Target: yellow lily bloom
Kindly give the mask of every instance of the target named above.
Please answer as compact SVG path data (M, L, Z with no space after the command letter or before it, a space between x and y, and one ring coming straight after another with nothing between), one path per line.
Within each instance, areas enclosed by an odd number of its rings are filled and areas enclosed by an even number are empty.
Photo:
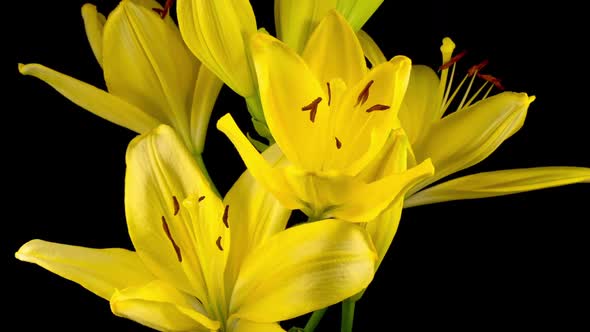
M309 37L321 20L330 10L335 9L348 21L354 31L358 31L366 22L382 3L383 0L303 0L297 1L293 0L275 0L274 11L276 29L278 38L298 53L302 52Z
M385 174L374 171L382 164L406 158L405 153L391 154L384 159L382 151L388 143L396 151L405 151L408 145L402 131L394 131L400 126L396 115L406 90L411 62L407 57L397 57L368 71L362 50L354 32L342 16L333 10L322 21L312 35L301 57L280 41L262 32L253 37L251 46L265 118L276 141L289 163L284 166L271 167L248 141L228 113L216 124L231 140L251 172L262 183L289 209L300 209L314 220L330 217L361 222L373 219L399 195L403 195L406 189L433 172L431 163L426 161L406 172L396 173L390 167Z
M35 240L25 243L16 254L17 259L37 264L84 287L109 301L113 313L159 330L176 331L283 331L277 323L338 302L365 288L373 277L376 255L366 232L352 223L336 220L326 220L297 226L284 230L290 213L256 183L253 177L246 172L234 185L223 201L215 195L198 166L173 129L163 125L133 140L128 148L125 187L125 205L129 232L136 251L120 249L93 249ZM269 149L265 154L268 162L274 165L280 156L277 149Z
M34 76L44 81L73 102L93 113L110 121L139 133L144 133L162 124L170 125L180 134L184 142L194 154L202 153L210 115L216 99L222 85L221 81L195 58L185 45L176 26L169 16L163 19L153 9L162 7L154 0L124 0L111 12L107 19L99 13L94 5L86 4L82 7L82 15L88 40L98 62L102 67L108 92L100 89L38 64L19 64L21 74Z
M484 63L472 67L453 92L452 85L455 74L455 63L462 55L453 56L455 45L450 38L444 38L441 48L442 62L440 77L429 67L421 65L413 66L407 91L399 112L400 121L410 140L416 162L430 157L436 169L436 174L410 189L403 206L408 207L454 200L480 198L498 196L582 182L590 183L590 168L580 167L540 167L486 172L465 176L424 189L431 184L447 176L476 164L489 156L503 142L519 130L523 125L529 105L536 98L525 93L504 92L488 97L494 87L501 87L498 80L489 75L481 73ZM369 36L363 33L360 39L369 61L374 65L382 63L385 58L379 48ZM485 81L473 94L472 89L477 79ZM467 82L467 88L460 100L460 90ZM452 107L452 112L445 116Z

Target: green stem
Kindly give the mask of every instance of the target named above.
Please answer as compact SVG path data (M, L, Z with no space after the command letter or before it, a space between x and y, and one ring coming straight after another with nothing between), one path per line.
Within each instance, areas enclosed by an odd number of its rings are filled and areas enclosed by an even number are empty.
M341 332L352 332L353 322L354 316L355 304L356 302L351 298L349 298L342 302L342 307L341 328Z
M321 320L325 313L327 309L328 308L324 308L313 312L313 314L312 314L304 328L304 332L313 332Z

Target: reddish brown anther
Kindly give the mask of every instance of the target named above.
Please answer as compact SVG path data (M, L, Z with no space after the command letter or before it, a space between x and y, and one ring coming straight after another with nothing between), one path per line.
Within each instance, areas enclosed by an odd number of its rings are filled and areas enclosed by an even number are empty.
M362 105L366 102L369 96L369 90L372 85L373 85L374 81L375 80L370 80L360 93L357 99L355 106Z
M200 202L204 200L205 198L205 196L201 196L198 198L198 202Z
M335 140L337 149L340 149L342 146L342 144L340 140L336 137L335 136Z
M331 104L331 90L330 83L328 82L325 84L327 85L328 99L329 97L328 102L328 106L332 105Z
M467 52L468 51L464 50L450 59L450 60L442 65L438 68L439 72L441 70L447 69L455 63L457 62L467 54Z
M177 196L172 196L173 202L173 207L174 209L173 214L176 216L178 213L180 209L180 206L178 201L176 197Z
M468 76L471 77L482 69L487 65L489 61L486 59L480 63L476 65L473 65L468 71Z
M384 111L389 109L390 107L390 106L379 104L377 104L372 106L368 109L365 111L368 113L375 111Z
M174 249L177 256L178 261L182 263L182 257L181 253L180 248L175 242L170 232L168 225L164 216L161 217L162 222L162 226L164 230L164 231L171 243Z
M221 241L222 237L220 236L219 236L216 241L216 244L219 250L222 251L223 251L223 246L222 248Z
M492 83L494 86L500 90L504 90L505 89L503 85L501 84L501 80L491 75L487 74L479 74L478 72L477 76L483 79L488 82Z
M166 0L164 7L162 9L158 8L152 8L155 12L159 14L162 19L163 19L166 17L170 10L174 2L174 0Z
M310 121L313 123L315 120L315 118L317 111L318 104L321 102L322 98L320 97L318 97L309 104L309 105L302 107L301 111L310 111Z
M227 229L228 227L229 229L228 218L228 213L229 205L226 205L224 211L222 218L223 223Z

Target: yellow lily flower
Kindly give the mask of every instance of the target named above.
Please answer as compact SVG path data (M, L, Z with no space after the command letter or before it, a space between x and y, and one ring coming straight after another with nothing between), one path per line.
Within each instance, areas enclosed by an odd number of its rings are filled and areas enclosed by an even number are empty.
M330 10L335 9L348 21L354 31L358 31L366 22L383 2L383 0L307 0L300 1L290 0L275 0L274 11L276 29L278 38L298 53L302 52L309 37L324 16L328 14Z
M108 92L100 89L38 64L19 64L21 74L34 76L46 82L74 103L103 118L139 133L144 133L162 124L170 125L180 134L184 142L194 154L202 153L210 115L216 99L222 85L221 81L195 58L185 45L176 26L169 16L163 19L153 9L163 8L154 0L123 0L110 14L107 19L99 13L94 5L86 4L82 7L82 15L88 40L98 62L102 67Z
M487 62L471 67L465 77L453 91L452 86L455 70L455 63L463 54L453 56L455 45L450 38L444 38L441 48L443 64L441 68L440 78L430 67L419 65L413 66L407 91L399 112L400 121L410 140L416 162L430 157L436 169L435 176L426 179L409 190L403 206L408 207L454 200L480 198L498 196L582 182L590 183L590 168L580 167L541 167L484 172L458 178L423 189L431 184L447 176L476 164L489 156L503 142L519 130L523 125L529 105L536 98L525 93L504 92L488 97L494 87L503 88L498 80L489 75L480 73ZM377 45L365 32L360 39L367 57L374 66L383 62L385 58ZM471 94L472 88L478 79L485 81L478 90ZM469 82L461 100L457 99L461 88ZM445 116L452 107L452 112Z
M93 249L35 240L25 243L16 254L17 259L37 264L84 287L109 301L113 313L159 330L176 331L283 331L277 323L338 302L365 288L372 279L376 256L368 235L354 224L337 220L326 220L297 226L284 230L290 213L256 183L253 177L246 172L235 184L223 201L215 195L198 166L173 129L164 125L133 140L128 148L125 187L125 205L129 232L136 251L120 249ZM271 164L278 162L278 149L269 149L264 155Z
M251 46L265 118L276 141L289 163L284 166L271 167L248 141L228 113L216 124L232 141L251 173L289 209L302 209L312 220L330 217L361 222L373 219L399 195L403 195L406 189L433 172L431 163L426 161L406 172L397 173L388 168L384 174L374 171L376 159L381 163L394 162L406 154L399 153L382 158L386 143L394 147L394 151L404 151L407 144L402 131L393 131L400 126L396 116L409 79L410 59L400 56L368 71L362 50L354 32L342 16L333 10L322 21L311 37L301 57L280 41L262 32L253 37Z

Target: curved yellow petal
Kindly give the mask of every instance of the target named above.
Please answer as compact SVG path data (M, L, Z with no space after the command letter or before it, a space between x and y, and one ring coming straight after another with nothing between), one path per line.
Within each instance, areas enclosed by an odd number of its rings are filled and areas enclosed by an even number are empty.
M110 299L111 310L115 315L127 318L149 327L162 331L201 331L206 332L219 329L221 325L219 321L209 318L203 306L197 298L183 292L160 280L156 280L149 283L116 291Z
M274 4L274 14L277 36L281 40L299 54L303 51L309 37L323 17L332 9L336 8L337 0L300 0L296 1L292 0L276 0Z
M376 218L367 223L366 229L370 236L376 249L378 260L376 266L376 270L377 270L384 258L393 240L398 228L400 222L403 205L403 196L398 198L393 203Z
M256 22L252 8L247 0L178 0L177 7L177 14L182 37L195 56L232 89L243 97L249 97L255 93L255 86L254 77L249 62L246 42L251 34L256 33Z
M458 178L439 184L408 197L405 202L404 207L409 207L455 200L483 198L506 195L523 192L559 186L577 183L590 183L590 168L574 167L539 167L535 168L513 169L479 173Z
M115 290L146 283L156 278L146 269L143 263L135 252L117 248L103 249L95 249L49 242L41 240L31 240L22 246L15 255L17 259L36 264L64 278L75 282L104 299L109 300Z
M142 110L117 97L95 87L58 72L39 64L19 64L19 70L21 74L33 76L38 78L51 86L61 94L77 105L97 115L118 125L125 127L138 133L144 133L159 125L160 121L150 115Z
M217 128L225 134L231 141L254 178L262 184L268 190L287 208L292 210L300 208L301 204L288 189L285 179L280 170L273 168L253 146L243 134L229 113L219 119L217 123Z
M192 100L192 104L190 116L190 130L193 148L195 153L199 154L203 152L205 140L211 114L219 93L224 83L205 66L200 66Z
M322 156L326 142L320 138L326 135L326 128L329 115L328 99L319 83L308 67L298 55L279 40L262 33L257 33L252 39L251 45L253 59L256 69L262 104L266 121L275 140L288 160L302 168L309 170L320 170L322 162Z
M315 75L316 79L324 85L334 79L341 78L347 86L354 86L364 76L367 71L366 63L362 48L354 32L346 20L335 10L331 10L327 14L319 23L309 38L302 54L302 57L311 70Z
M385 56L379 47L373 39L363 30L357 30L357 36L366 58L367 58L373 67L378 65L387 61Z
M361 179L367 183L373 182L377 180L388 176L394 173L399 173L407 170L408 164L408 158L411 147L403 129L400 128L391 133L383 147L377 155L377 157L370 161L368 165L358 175Z
M221 201L213 192L203 174L192 157L173 130L169 126L161 125L152 131L136 138L129 145L126 156L127 166L125 181L125 204L127 220L130 235L137 252L150 270L159 278L172 284L182 290L205 300L207 281L212 278L219 278L219 271L209 271L209 269L225 262L223 253L215 246L218 230L224 228L221 218L223 207ZM206 197L199 202L202 206L198 213L200 220L194 220L195 209L184 207L183 200L194 197Z
M231 249L228 259L228 265L226 269L226 285L233 285L236 279L244 257L255 247L263 244L273 235L285 229L288 220L291 214L290 210L282 206L279 201L258 182L247 169L235 183L224 198L224 203L228 208L228 221L232 234L238 235L231 237ZM282 158L282 154L276 144L264 151L263 155L268 163L273 167L279 163Z
M98 12L95 5L87 3L82 6L81 13L83 18L86 35L94 55L100 66L102 66L103 33L104 25L106 21L105 16Z
M413 146L418 161L430 157L436 168L436 175L418 186L414 187L410 193L413 193L431 183L448 175L473 165L486 158L505 140L521 128L524 122L529 104L533 101L535 97L530 97L525 93L505 92L485 99L467 108L449 115L432 125L428 133Z
M285 330L277 323L259 323L250 321L243 319L238 319L234 327L229 331L238 332L284 332Z
M104 28L103 47L103 66L105 79L109 92L126 100L150 114L161 122L173 126L189 145L189 115L199 64L185 45L177 28L170 19L163 19L150 7L131 1L122 1L110 14ZM150 0L154 6L158 3Z
M360 30L366 22L373 14L381 4L384 0L338 0L337 8L339 12L343 15L350 24L352 28L356 31Z
M231 317L242 318L258 322L276 322L296 317L315 310L320 309L341 301L355 294L367 286L372 281L376 257L372 244L365 231L356 225L337 220L325 220L296 226L277 234L263 245L256 248L245 259L233 292L230 309Z
M419 141L420 137L425 134L430 130L430 126L437 120L438 113L436 108L437 104L437 93L439 85L439 79L436 73L430 67L422 65L414 65L412 68L408 85L405 95L398 114L401 124L409 138L412 145Z

